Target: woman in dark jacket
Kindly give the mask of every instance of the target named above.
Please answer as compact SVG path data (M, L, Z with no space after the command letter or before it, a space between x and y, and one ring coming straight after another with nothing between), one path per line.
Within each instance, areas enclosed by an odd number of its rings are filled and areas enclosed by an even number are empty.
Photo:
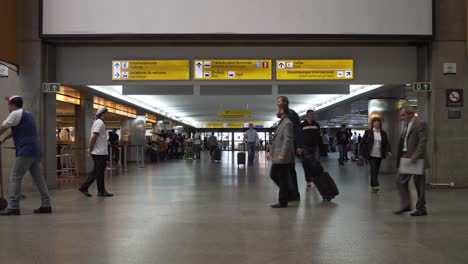
M386 159L387 155L391 156L391 151L390 146L386 132L382 130L382 121L378 118L374 118L371 123L373 128L366 130L363 138L361 144L362 155L368 160L370 165L371 183L372 191L376 194L379 190L379 183L378 179L379 171L381 165L382 159Z

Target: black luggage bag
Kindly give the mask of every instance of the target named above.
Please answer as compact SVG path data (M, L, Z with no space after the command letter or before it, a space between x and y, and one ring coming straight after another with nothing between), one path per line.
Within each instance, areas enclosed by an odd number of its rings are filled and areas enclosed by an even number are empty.
M306 175L311 175L314 183L317 189L324 200L329 201L339 194L338 189L334 181L328 172L324 171L324 170L320 162L312 158L303 158L303 164Z
M213 161L216 162L220 162L221 160L221 152L220 148L216 148L213 152Z
M240 165L244 165L245 167L246 163L246 153L244 152L241 152L237 153L237 163L238 167Z
M323 171L319 176L314 178L314 183L316 187L321 195L323 199L323 200L330 201L338 195L339 193L338 189L334 181L327 171Z

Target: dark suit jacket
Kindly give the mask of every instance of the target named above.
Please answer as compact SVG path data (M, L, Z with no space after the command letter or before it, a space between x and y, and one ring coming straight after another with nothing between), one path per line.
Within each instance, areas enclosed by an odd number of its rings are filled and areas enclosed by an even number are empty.
M405 157L411 158L415 154L417 159L422 159L426 160L427 133L427 125L416 117L414 117L413 123L410 129L407 133L408 133L407 142L407 153L403 156L404 138L402 134L400 137L400 141L398 153L398 157L397 161L399 162L400 158ZM427 161L425 163L427 166Z
M374 134L373 129L370 129L365 131L365 133L361 142L361 155L367 159L371 158L370 157L370 154L372 150L374 142ZM389 145L388 137L385 131L384 130L380 130L382 138L381 145L382 145L381 150L381 156L382 158L386 158L388 152L391 152L390 143Z
M295 148L300 148L302 149L304 145L303 136L301 125L300 117L298 115L294 110L290 109L289 109L288 113L288 117L292 122L294 126L294 142Z

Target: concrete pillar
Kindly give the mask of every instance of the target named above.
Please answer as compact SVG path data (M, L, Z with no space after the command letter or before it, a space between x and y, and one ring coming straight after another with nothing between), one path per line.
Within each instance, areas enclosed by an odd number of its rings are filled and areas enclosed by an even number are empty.
M446 106L446 89L463 89L466 100L468 92L468 58L466 48L467 41L466 36L466 21L467 17L466 10L467 5L465 0L457 0L449 1L435 0L435 38L431 46L431 68L430 77L432 84L431 107L429 129L430 138L429 151L433 154L430 162L432 169L431 183L446 184L453 182L459 187L468 187L468 164L466 160L468 153L468 115L464 109L467 105L458 109L462 110L462 119L448 119L448 112L450 108ZM444 63L457 63L457 74L445 75L443 69Z
M398 145L400 137L400 126L399 117L398 113L399 107L398 108L399 99L393 98L388 99L370 99L368 108L369 114L369 121L376 117L380 118L382 121L382 129L387 133L393 156L396 157ZM395 161L394 158L386 158L382 163L381 172L386 173L395 173L396 171Z
M93 163L91 157L87 156L86 150L89 145L91 127L94 121L93 106L93 96L89 94L81 92L81 104L75 108L76 112L75 125L76 128L75 145L77 147L76 154L80 174L86 174L91 172L93 168Z

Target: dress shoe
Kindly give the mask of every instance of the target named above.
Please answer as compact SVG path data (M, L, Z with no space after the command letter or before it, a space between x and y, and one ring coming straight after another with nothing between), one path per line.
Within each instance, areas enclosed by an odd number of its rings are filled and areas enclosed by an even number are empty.
M85 195L87 197L92 197L92 195L88 192L89 191L81 188L78 190Z
M405 209L401 209L399 210L394 212L394 214L398 215L408 212L412 211L411 210L410 208L403 208Z
M271 205L272 208L286 208L289 206L285 205L282 205L278 203L278 204Z
M113 197L114 195L110 193L106 192L102 192L104 193L98 193L97 196L100 197Z
M377 188L373 187L372 190L373 193L378 193L379 192L379 188Z
M20 215L20 209L7 209L4 211L0 212L0 215L4 216L19 215Z
M417 210L413 212L409 215L414 216L427 216L427 212L425 211L421 211Z
M36 214L51 214L52 212L52 208L50 207L41 207L33 211Z

